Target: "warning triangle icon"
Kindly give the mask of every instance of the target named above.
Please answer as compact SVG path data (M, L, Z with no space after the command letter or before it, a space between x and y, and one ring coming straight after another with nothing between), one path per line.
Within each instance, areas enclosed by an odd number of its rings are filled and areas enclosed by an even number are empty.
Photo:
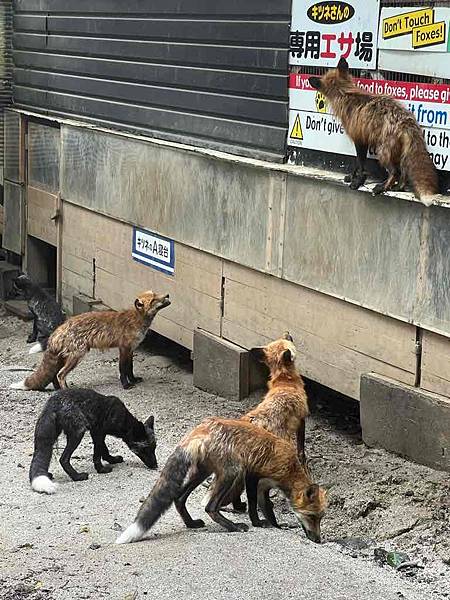
M290 133L290 138L299 140L303 140L303 133L301 124L300 119L300 115L297 113L294 123L294 124Z

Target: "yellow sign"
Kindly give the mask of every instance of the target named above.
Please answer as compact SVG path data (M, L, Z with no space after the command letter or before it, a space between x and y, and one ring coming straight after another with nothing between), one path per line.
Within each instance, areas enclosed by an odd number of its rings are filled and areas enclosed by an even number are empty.
M382 35L383 39L388 39L404 35L412 32L414 29L432 25L434 20L434 13L432 8L428 8L396 15L383 19L382 26Z
M297 114L290 134L290 138L301 140L303 140L303 133L299 114Z
M415 28L412 32L412 44L413 48L419 48L444 43L446 39L446 25L444 21L443 21L422 27Z

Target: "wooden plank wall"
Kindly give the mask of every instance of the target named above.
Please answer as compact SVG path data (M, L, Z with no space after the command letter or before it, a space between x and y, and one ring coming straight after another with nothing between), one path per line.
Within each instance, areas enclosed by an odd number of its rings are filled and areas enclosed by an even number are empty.
M225 290L224 313L222 328L223 337L245 347L258 345L279 336L285 330L290 330L299 349L298 365L303 375L354 398L359 399L360 374L370 372L375 372L408 384L414 384L415 362L415 327L348 303L294 284L244 268L232 263L224 263Z
M421 380L421 387L426 390L450 397L450 340L444 336L432 333L424 330L422 341L422 357Z
M176 272L174 277L159 272L131 259L132 233L131 226L64 202L63 207L62 275L63 304L68 310L72 309L72 295L81 292L102 300L105 304L115 309L130 306L139 292L149 289L170 294L174 303L158 316L154 323L155 330L188 348L192 348L193 329L200 327L220 336L222 261L215 257L180 244L175 245Z
M57 221L51 219L55 214L57 206L57 195L42 190L28 185L27 190L27 233L37 238L54 246L57 246Z
M140 291L150 288L171 294L173 305L158 316L154 324L155 330L191 349L193 330L198 327L247 348L274 339L287 329L292 333L299 350L299 368L304 375L354 398L359 399L359 382L361 373L375 372L413 386L415 375L415 327L320 293L249 269L180 244L175 245L176 266L174 278L131 260L132 227L94 212L63 202L62 277L63 304L71 311L73 294L81 292L102 300L107 305L116 309L129 306ZM224 286L223 319L221 310L222 277Z

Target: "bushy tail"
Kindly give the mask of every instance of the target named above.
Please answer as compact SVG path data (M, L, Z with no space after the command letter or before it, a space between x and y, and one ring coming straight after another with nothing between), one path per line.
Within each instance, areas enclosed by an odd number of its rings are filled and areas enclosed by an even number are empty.
M401 170L406 173L413 186L415 192L419 199L427 206L431 205L435 195L439 194L439 188L438 175L425 144L421 130L415 127L407 130L404 139L403 151L401 161Z
M178 496L183 485L184 480L192 464L192 459L185 449L177 447L166 463L157 482L142 505L137 515L135 521L117 538L116 543L123 544L137 541L142 538L145 534L152 526L168 509L172 503Z
M52 455L53 446L59 434L56 422L56 416L54 413L48 414L44 410L36 423L34 439L34 452L30 467L29 476L32 489L38 492L50 494L55 493L57 486L51 481L48 471Z
M12 389L31 390L44 390L48 384L52 382L57 373L62 366L62 359L55 353L50 350L46 350L40 365L34 373L33 373L24 380L20 382L15 383L10 386Z

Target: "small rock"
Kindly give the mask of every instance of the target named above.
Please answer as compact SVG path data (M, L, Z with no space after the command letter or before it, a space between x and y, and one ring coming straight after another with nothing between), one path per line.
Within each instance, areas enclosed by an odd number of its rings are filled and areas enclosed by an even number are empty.
M88 525L84 525L79 528L79 533L89 533L90 531L90 529Z
M146 500L146 497L142 496L139 498L139 502L142 503Z
M133 591L135 592L129 592L124 596L123 600L136 600L138 594L137 591Z
M111 528L111 529L115 531L123 531L123 528L119 522L115 521L114 522Z
M23 464L19 463L17 465L18 468L23 468L21 469L25 468Z
M100 548L101 546L100 544L93 542L95 543L90 544L89 549L96 550Z

